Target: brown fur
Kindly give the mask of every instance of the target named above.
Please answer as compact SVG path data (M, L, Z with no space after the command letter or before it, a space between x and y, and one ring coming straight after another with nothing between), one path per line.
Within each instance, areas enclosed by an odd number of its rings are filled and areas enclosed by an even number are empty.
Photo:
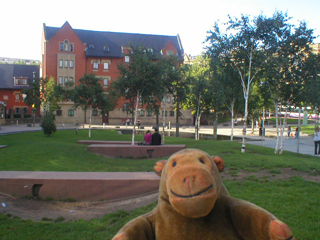
M158 203L157 207L150 212L131 221L124 226L112 240L190 240L278 240L293 239L289 227L267 211L251 203L231 197L222 182L220 174L224 166L223 160L217 156L211 157L205 152L195 149L185 149L174 154L166 161L162 160L157 162L154 168L156 173L161 176Z

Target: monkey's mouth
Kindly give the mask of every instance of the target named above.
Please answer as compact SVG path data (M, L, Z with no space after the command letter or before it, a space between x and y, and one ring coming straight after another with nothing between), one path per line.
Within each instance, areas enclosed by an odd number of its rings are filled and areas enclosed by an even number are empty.
M194 194L190 195L182 195L175 193L171 188L170 190L172 194L180 198L190 198L198 196L202 194L212 188L213 188L213 184L212 184L206 188L205 189L198 192Z

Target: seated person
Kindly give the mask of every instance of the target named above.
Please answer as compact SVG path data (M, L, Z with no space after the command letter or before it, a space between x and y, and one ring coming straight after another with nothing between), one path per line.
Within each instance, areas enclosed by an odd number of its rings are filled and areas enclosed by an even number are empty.
M155 134L154 132L152 135L151 145L161 145L161 135L159 133L157 128L153 129L155 130Z
M145 142L144 145L151 145L152 136L150 132L150 130L148 130L145 135L144 138Z

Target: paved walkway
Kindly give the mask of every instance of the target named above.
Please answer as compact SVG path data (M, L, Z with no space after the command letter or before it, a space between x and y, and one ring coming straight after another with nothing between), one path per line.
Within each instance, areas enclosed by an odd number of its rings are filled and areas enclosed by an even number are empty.
M313 136L309 136L302 133L299 140L299 148L298 145L298 140L294 138L288 139L285 137L283 146L285 151L298 152L303 154L314 155L314 147ZM247 136L248 138L247 143L266 147L275 148L276 144L276 129L272 126L266 126L266 137L264 137L264 141L261 141L262 137L258 135L258 128L252 135L251 129L247 128ZM0 129L0 136L2 135L19 133L29 131L40 131L41 129L40 125L36 123L35 127L29 127L25 124L20 125L2 125ZM104 125L106 126L98 125L92 125L93 128L112 129L120 130L129 129L133 127L131 126L126 127L122 125ZM223 135L230 136L232 130L227 126L219 125L218 130L218 135ZM180 133L194 133L194 126L185 126L180 128ZM200 134L212 134L212 127L204 126L200 128ZM237 126L234 130L234 137L242 137L242 126ZM57 129L61 130L64 129L74 129L77 127L73 125L57 125ZM166 131L170 131L172 136L174 136L175 128ZM152 130L151 126L146 126L144 130L148 129ZM79 129L83 128L82 124ZM83 127L87 128L88 124Z

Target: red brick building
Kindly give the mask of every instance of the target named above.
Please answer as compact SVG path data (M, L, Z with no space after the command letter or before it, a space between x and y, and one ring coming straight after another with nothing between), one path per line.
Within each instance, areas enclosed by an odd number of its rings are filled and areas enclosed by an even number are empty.
M127 50L131 45L144 47L150 51L160 54L164 56L175 55L183 60L183 49L179 36L171 36L125 33L85 30L73 29L67 21L61 28L57 27L49 27L44 24L43 28L42 43L42 60L41 71L42 77L53 77L56 81L56 83L64 85L67 81L72 81L77 85L80 78L85 74L93 73L98 77L102 78L103 88L107 89L111 81L117 79L118 75L117 63L128 62L131 60L126 56ZM61 104L63 109L57 112L56 117L58 123L82 123L84 115L82 109L72 110L73 102L66 102ZM119 124L129 117L122 111L124 102L119 101L117 109L111 112L108 117L109 124ZM139 117L144 124L155 124L155 116L142 110ZM94 122L100 124L108 119L100 115L99 111L93 111ZM169 112L168 117L168 121L174 122L175 116L175 112L167 107ZM190 119L189 112L187 118Z
M31 107L26 105L23 99L25 95L21 92L25 89L29 88L34 78L39 78L39 65L30 65L8 64L0 64L0 122L5 124L5 121L14 121L21 118L30 117L32 113L31 111Z

